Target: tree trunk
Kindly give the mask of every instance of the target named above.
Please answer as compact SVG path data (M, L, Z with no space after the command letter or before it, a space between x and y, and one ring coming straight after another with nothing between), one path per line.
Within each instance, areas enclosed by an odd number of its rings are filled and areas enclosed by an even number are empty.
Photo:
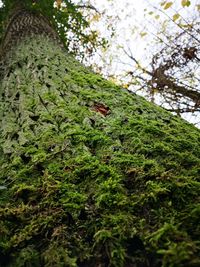
M5 267L40 266L101 267L114 266L119 267L200 266L199 250L199 200L200 188L199 184L200 168L200 133L198 129L138 96L122 89L83 66L63 50L54 39L43 31L32 31L30 35L25 35L7 54L1 81L1 106L0 110L1 126L0 138L1 144L0 203L0 265ZM11 33L7 32L6 39Z

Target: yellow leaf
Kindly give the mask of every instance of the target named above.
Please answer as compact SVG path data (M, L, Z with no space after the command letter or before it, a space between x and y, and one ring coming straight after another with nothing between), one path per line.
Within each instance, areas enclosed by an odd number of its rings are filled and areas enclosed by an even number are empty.
M62 0L58 0L56 1L57 5L57 8L60 8L61 6Z
M147 34L147 32L141 32L140 35L142 37L146 36Z
M129 88L129 84L125 84L124 83L123 88L128 89Z
M169 8L173 5L173 2L167 2L164 7L164 11L165 10Z
M185 7L189 7L191 3L190 0L182 0L181 3L182 6Z
M156 15L155 18L155 19L159 19L160 17L160 15Z
M193 24L179 24L180 27L189 29L193 28Z
M160 91L156 88L153 88L152 91L153 94L158 93Z
M177 13L173 15L173 21L176 21L178 18L179 20L180 14Z
M167 1L164 1L159 4L162 6L164 6L165 5Z
M98 14L98 13L94 15L90 21L91 22L98 22L100 20L101 16L101 14Z

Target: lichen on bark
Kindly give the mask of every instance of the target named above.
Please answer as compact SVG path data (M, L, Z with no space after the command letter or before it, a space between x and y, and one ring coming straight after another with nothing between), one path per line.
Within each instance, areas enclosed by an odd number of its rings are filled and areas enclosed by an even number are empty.
M33 37L26 38L10 52L5 70L0 84L1 94L0 116L1 120L0 144L1 142L0 205L0 265L16 267L23 266L88 266L104 267L111 266L121 267L136 266L169 267L200 266L199 227L199 200L200 150L199 146L200 134L198 129L158 107L104 79L79 63L48 37L38 35Z

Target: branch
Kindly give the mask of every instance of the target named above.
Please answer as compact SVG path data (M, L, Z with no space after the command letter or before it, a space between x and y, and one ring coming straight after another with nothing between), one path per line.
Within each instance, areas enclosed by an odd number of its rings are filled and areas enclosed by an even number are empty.
M93 5L86 5L82 4L84 5L76 5L77 8L86 9L90 9L95 11L96 13L101 14Z
M171 21L182 30L187 33L189 34L187 35L189 35L199 43L200 43L200 40L193 35L188 31L181 26L181 25L176 22L167 14L161 9L153 5L148 1L149 4L156 10L157 10L166 16Z

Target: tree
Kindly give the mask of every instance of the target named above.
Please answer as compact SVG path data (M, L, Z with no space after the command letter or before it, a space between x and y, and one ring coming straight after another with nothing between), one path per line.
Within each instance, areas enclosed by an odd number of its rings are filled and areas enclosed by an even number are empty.
M141 21L138 15L133 12L135 5L132 1L131 8L124 5L123 18L126 13L126 23L119 23L125 26L116 35L116 40L110 46L110 51L111 64L107 64L109 56L109 51L106 51L106 57L104 57L104 65L102 69L103 72L123 83L125 87L141 94L152 101L177 114L192 122L198 126L200 120L199 113L200 108L199 103L200 94L199 85L199 62L200 58L199 41L199 16L200 6L194 1L183 0L183 1L150 1L146 0L142 9L142 5L136 10L144 12ZM125 3L130 3L130 0L126 0ZM100 64L97 60L97 69ZM113 6L117 5L113 0Z
M2 44L4 65L1 69L1 106L0 110L1 126L0 140L1 144L0 205L0 266L118 266L200 266L199 256L199 196L200 150L199 146L200 134L199 130L177 117L104 79L79 63L65 51L55 31L43 14L19 7L12 17ZM17 32L21 34L21 39L13 39Z
M3 38L4 28L6 24L6 19L9 12L12 12L13 5L20 5L24 5L28 9L34 12L39 13L45 13L45 16L56 31L60 39L65 47L67 51L75 55L80 59L83 60L83 58L89 58L99 46L106 48L107 42L105 38L101 38L95 30L91 29L90 24L90 20L88 20L86 16L82 14L84 10L90 10L94 11L94 16L98 14L98 11L90 4L82 4L76 5L69 0L62 1L58 0L57 1L51 0L25 0L27 1L19 0L3 0L3 6L0 10L0 16L1 20L0 27L0 41Z
M190 14L190 18L185 18L182 14L185 8L190 7L190 1L180 1L183 8L178 12L172 8L174 3L170 1L161 1L161 8L152 5L153 11L149 11L151 18L154 14L156 20L162 25L154 36L157 40L156 52L153 53L150 63L148 67L141 67L142 64L138 61L132 53L127 52L127 54L138 66L138 70L130 72L128 73L138 80L142 90L145 90L149 94L152 101L155 101L169 110L179 115L186 114L186 113L194 115L198 118L200 107L199 98L200 100L199 81L199 45L200 41L198 37L199 29L199 23L198 18L199 12L195 11L199 9L199 5L193 3L192 9L194 14ZM167 17L164 21L161 20L160 15ZM165 13L169 10L169 14ZM195 123L199 123L197 119Z

